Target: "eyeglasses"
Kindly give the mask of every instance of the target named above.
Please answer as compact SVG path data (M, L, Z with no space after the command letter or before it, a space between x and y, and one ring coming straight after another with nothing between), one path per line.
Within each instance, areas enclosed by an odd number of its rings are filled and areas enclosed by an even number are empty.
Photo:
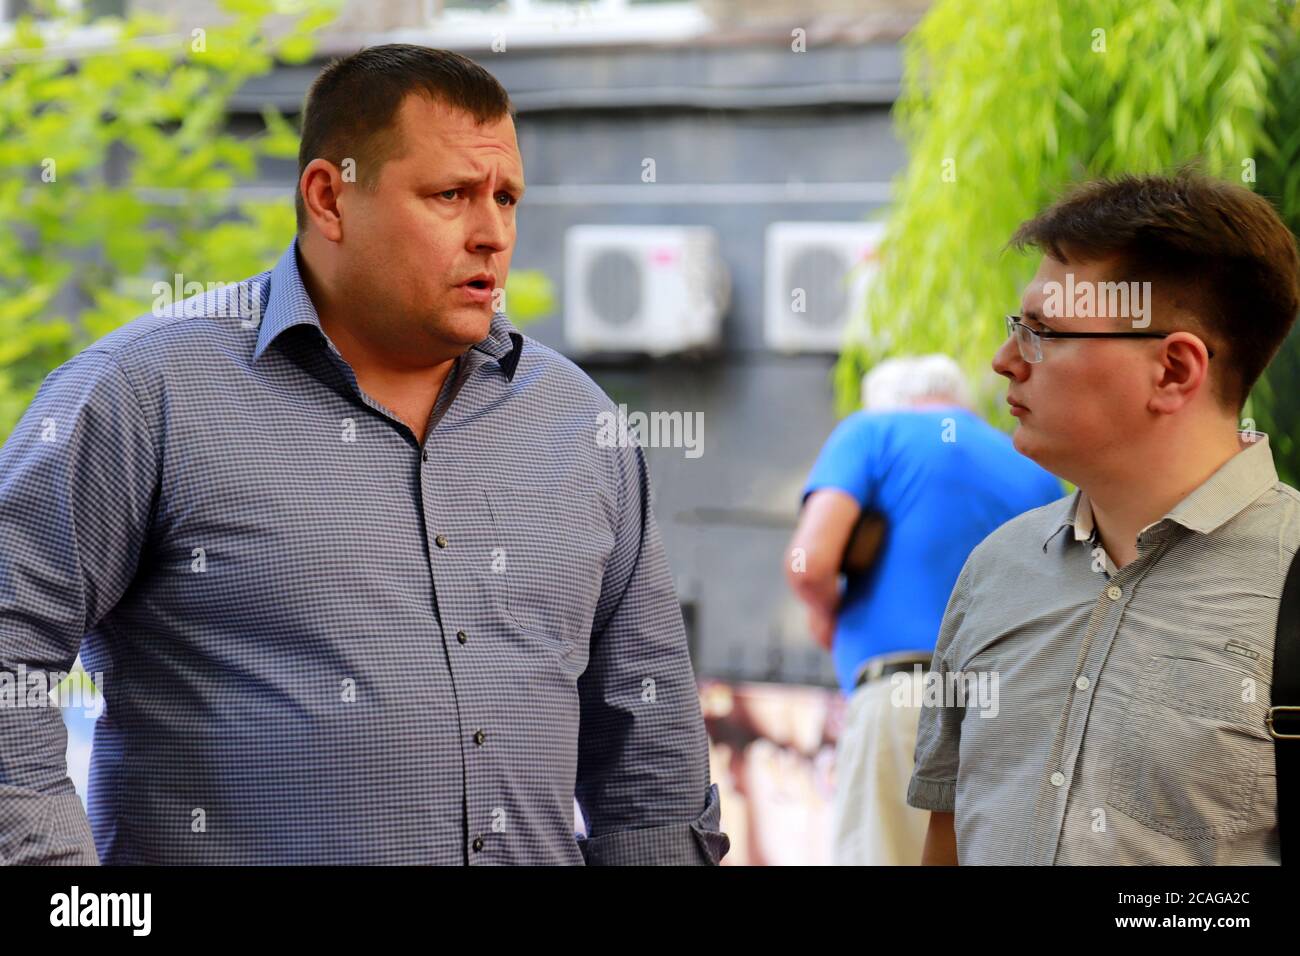
M1064 332L1044 329L1036 330L1024 325L1020 315L1006 315L1006 324L1008 337L1015 336L1022 359L1027 363L1034 364L1041 362L1043 357L1042 346L1042 339L1071 338L1164 338L1171 334L1171 331L1136 332ZM1215 351L1207 348L1208 355L1212 358Z

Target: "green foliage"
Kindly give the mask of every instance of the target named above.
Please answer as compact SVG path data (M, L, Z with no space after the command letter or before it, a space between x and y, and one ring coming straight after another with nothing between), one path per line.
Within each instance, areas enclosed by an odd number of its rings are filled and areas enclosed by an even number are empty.
M1278 68L1271 88L1270 111L1265 130L1270 145L1260 163L1257 190L1274 201L1291 231L1300 235L1300 12L1292 8L1284 26L1279 29ZM1300 394L1295 385L1300 378L1300 330L1295 328L1252 393L1251 406L1258 429L1268 434L1279 476L1291 486L1300 486Z
M237 202L231 190L255 176L260 159L296 160L300 136L291 123L269 104L261 111L265 129L253 136L239 136L226 129L229 101L238 89L281 63L305 63L313 53L313 35L336 15L340 0L306 3L295 0L223 0L224 20L174 33L175 25L148 15L96 22L113 37L105 46L68 52L74 21L19 21L13 42L0 49L0 442L7 436L49 371L95 340L149 310L155 281L234 282L271 267L295 233L292 192L275 201ZM554 290L544 273L516 270L506 280L511 320L520 325L555 310Z
M296 17L277 16L276 31L267 31L264 21L284 4L235 0L225 4L224 19L186 33L167 33L176 27L150 15L96 22L112 40L71 52L75 23L66 19L38 25L27 17L18 22L13 40L0 51L0 369L0 439L7 436L46 374L95 339L148 310L151 283L181 274L204 281L234 281L259 272L278 256L295 231L291 195L278 202L232 203L230 188L255 174L259 158L296 155L296 134L279 114L268 110L266 133L243 138L226 130L226 108L231 96L251 78L269 72L277 61L299 62L311 54L311 35L336 12L328 8Z
M556 305L554 286L549 277L542 270L512 270L507 277L505 288L508 314L513 324L519 326L551 314L555 311Z
M1100 175L1168 171L1194 159L1209 174L1240 179L1275 146L1264 125L1287 11L1260 0L1200 0L1196 2L1105 0L1005 0L992 4L971 0L938 0L904 43L904 77L894 117L910 161L895 182L895 198L880 254L880 272L835 369L836 404L843 415L856 407L863 373L888 354L946 352L961 363L977 387L981 411L1002 428L1012 426L989 360L1005 336L1002 315L1017 310L1021 291L1036 267L1037 257L1002 251L1008 236L1071 183ZM1290 157L1300 148L1300 77L1289 67L1296 108L1284 129ZM1299 192L1300 163L1287 168L1292 196Z

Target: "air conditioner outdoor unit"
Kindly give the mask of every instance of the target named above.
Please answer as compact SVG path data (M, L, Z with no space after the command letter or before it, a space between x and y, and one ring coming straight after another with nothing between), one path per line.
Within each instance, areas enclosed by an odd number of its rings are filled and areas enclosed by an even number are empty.
M583 225L567 229L565 253L564 324L566 340L579 353L630 352L660 355L712 348L718 344L730 290L729 276L720 254L717 232L707 227Z
M838 352L850 317L862 310L867 290L877 270L876 253L885 228L884 222L774 222L766 230L765 275L765 341L771 349L786 352Z

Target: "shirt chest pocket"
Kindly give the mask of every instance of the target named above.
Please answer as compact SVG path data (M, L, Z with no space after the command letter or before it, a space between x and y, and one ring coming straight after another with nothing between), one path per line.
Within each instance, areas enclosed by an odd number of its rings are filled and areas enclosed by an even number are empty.
M1154 656L1148 660L1132 697L1126 703L1113 759L1107 803L1145 826L1179 840L1197 840L1237 833L1252 827L1260 774L1270 774L1273 743L1264 730L1268 686L1242 671L1198 660Z
M606 564L615 542L595 491L567 486L536 485L523 487L494 487L486 491L493 518L492 572L500 576L500 587L495 589L507 617L521 629L566 650L589 636Z

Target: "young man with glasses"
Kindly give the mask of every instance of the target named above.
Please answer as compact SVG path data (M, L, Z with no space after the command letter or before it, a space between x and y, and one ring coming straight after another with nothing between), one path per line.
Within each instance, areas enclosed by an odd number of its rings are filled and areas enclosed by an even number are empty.
M909 804L931 811L925 862L974 864L1263 864L1279 862L1274 744L1266 729L1276 619L1286 572L1300 542L1300 494L1278 480L1267 435L1237 430L1243 402L1293 325L1300 302L1296 242L1267 201L1241 187L1186 170L1172 176L1129 177L1086 183L1019 228L1010 243L1045 253L992 367L1008 379L1015 448L1078 487L1073 495L1015 518L984 539L964 565L947 607L933 662L936 687L970 685L985 672L998 678L996 707L975 709L950 694L922 710ZM1151 283L1150 317L1044 307L1061 284L1098 287L1118 281Z

